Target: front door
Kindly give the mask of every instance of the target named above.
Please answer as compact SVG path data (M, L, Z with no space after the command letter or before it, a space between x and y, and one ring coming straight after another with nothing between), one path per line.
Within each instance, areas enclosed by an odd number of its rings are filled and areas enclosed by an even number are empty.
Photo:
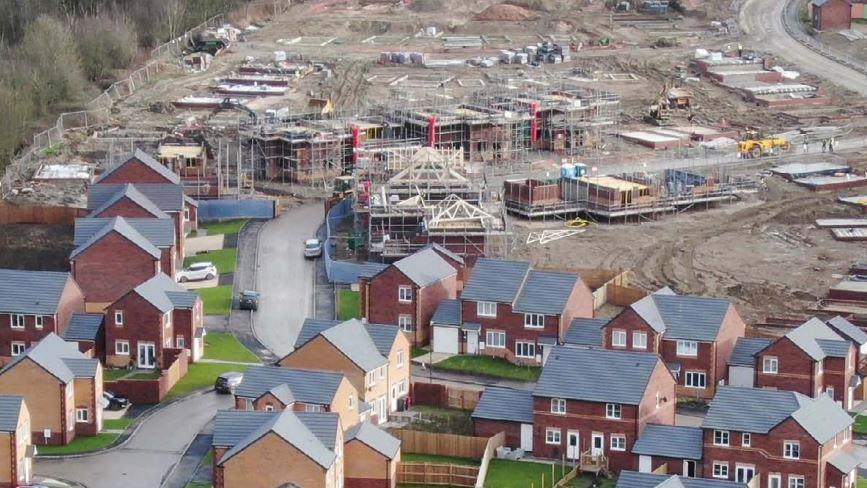
M379 417L379 423L385 423L388 419L388 414L387 407L386 398L387 397L383 396L379 398L379 410L381 414Z
M652 473L652 456L640 455L639 460L639 472L644 473Z
M520 445L521 449L528 453L533 451L533 424L521 424L521 434Z
M604 434L598 433L592 433L592 447L591 454L594 456L604 454Z
M466 331L466 354L478 354L478 331Z
M578 460L580 457L580 439L579 432L573 431L568 431L567 436L567 458L573 460Z
M736 468L735 478L737 483L748 483L755 475L755 467L751 466L737 465Z
M683 476L688 477L696 477L696 462L691 460L683 460Z
M155 368L155 343L139 342L138 345L138 368Z
M391 388L391 411L397 411L397 398L398 400L397 385L393 384Z

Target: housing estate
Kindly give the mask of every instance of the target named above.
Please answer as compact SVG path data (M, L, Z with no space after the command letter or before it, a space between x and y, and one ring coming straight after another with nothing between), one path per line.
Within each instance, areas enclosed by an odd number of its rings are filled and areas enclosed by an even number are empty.
M111 229L115 219L122 218L131 227L155 247L160 250L160 268L162 272L170 276L174 276L178 269L180 259L176 246L175 228L171 219L163 218L110 217L112 218L80 218L75 220L74 246L78 247L86 244L96 235L107 229ZM96 237L93 242L106 236L102 233L101 237Z
M0 465L0 486L15 488L30 484L33 474L32 463L33 451L31 443L31 422L29 410L22 396L12 395L1 395L0 400L0 451L3 455Z

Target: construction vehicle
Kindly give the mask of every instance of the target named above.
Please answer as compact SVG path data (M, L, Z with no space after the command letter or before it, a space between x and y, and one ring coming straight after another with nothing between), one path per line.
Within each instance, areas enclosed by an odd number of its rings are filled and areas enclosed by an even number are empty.
M788 151L791 147L790 141L782 137L775 137L766 135L762 131L755 129L750 129L743 134L738 146L739 155L743 158L757 158L767 155L772 155L780 151Z
M668 82L665 82L654 103L649 106L648 113L645 117L645 121L659 126L671 124L670 120L671 110L691 110L691 95L685 90L681 88L672 88Z
M237 99L226 97L221 102L218 108L214 110L212 115L217 113L222 110L227 110L236 109L247 113L250 119L250 123L254 125L257 123L258 117L255 111L251 109Z

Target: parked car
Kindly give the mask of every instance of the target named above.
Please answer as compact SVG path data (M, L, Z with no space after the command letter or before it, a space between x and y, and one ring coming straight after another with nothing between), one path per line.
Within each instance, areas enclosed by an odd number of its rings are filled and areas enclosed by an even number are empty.
M305 241L305 245L304 252L305 257L310 258L320 257L322 253L322 244L319 239L313 238Z
M192 264L188 267L177 273L177 280L180 282L203 280L213 280L217 275L217 268L210 262L200 262Z
M103 391L103 399L107 402L105 408L109 410L120 410L125 408L130 405L129 399L127 397L108 391Z
M216 392L224 394L232 394L238 386L243 381L243 373L239 372L231 371L219 375L215 382L214 388Z
M252 310L254 311L258 310L259 296L258 292L248 290L241 292L239 299L239 309L244 310Z

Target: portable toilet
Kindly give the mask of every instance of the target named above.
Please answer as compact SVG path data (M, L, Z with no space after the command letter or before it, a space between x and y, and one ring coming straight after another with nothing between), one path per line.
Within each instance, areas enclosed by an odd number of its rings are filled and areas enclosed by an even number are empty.
M560 177L566 179L574 179L576 176L576 171L575 173L576 168L574 164L569 163L565 163L561 165L560 172Z
M576 163L574 164L575 168L575 177L578 178L582 177L587 175L588 171L588 169L586 165L582 163Z

